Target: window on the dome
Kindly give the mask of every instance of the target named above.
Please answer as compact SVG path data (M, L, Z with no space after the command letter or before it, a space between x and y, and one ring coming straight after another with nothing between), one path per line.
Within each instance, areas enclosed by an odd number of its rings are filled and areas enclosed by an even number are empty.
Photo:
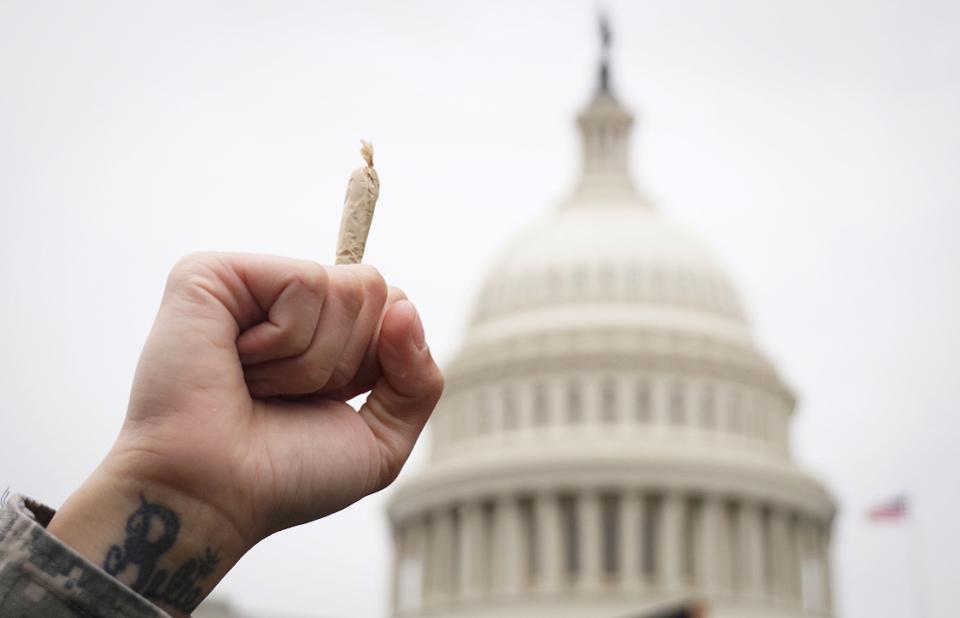
M751 398L748 407L750 426L749 435L762 440L763 429L762 424L762 412L760 408L759 403L755 398Z
M585 294L588 282L588 274L585 268L576 268L573 272L572 280L573 286L573 294Z
M763 406L764 401L760 400L757 404L757 413L758 437L765 442L772 441L771 419L770 410Z
M547 276L547 290L548 294L555 295L560 293L563 285L561 273L555 269L551 269Z
M672 386L670 401L670 422L674 425L682 425L686 422L684 388L682 383L678 382Z
M618 401L617 384L614 379L610 378L603 382L601 390L601 418L602 422L610 424L615 423L617 419L617 405Z
M739 433L742 429L742 414L740 398L738 393L734 392L730 397L729 410L729 417L728 421L729 425L729 431L734 434Z
M635 412L636 420L641 423L649 423L651 419L651 399L649 383L646 380L642 380L637 383L635 393Z
M451 433L455 441L469 437L469 420L473 410L460 397L456 401L455 413L452 417L452 424Z
M477 413L477 421L478 433L482 435L489 433L492 428L491 408L489 395L485 392L481 392L478 396Z
M537 382L534 387L534 417L533 421L535 426L543 427L549 425L549 399L547 389L547 385L543 382Z
M518 423L518 414L516 402L516 395L515 388L511 385L506 385L503 390L503 406L502 410L503 418L502 422L504 430L512 430L516 428Z
M576 380L572 380L567 384L566 393L566 403L567 421L571 424L580 424L583 420L583 414L581 384Z
M715 400L713 387L708 385L704 389L702 393L701 404L701 422L703 426L708 429L714 429L716 425L716 421Z
M601 268L598 277L598 281L601 292L606 295L610 293L614 286L614 275L613 268L608 265Z
M635 297L640 294L642 273L638 267L634 265L628 267L626 275L626 286L628 293L631 297Z
M653 295L659 299L662 298L664 286L664 271L658 267L653 270L650 281L651 293Z

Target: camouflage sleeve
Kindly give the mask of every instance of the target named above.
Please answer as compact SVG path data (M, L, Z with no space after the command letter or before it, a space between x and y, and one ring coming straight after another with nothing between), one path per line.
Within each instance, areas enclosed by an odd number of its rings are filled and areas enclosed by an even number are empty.
M42 617L46 618L91 617L169 618L169 615L94 564L82 557L49 533L45 528L55 513L52 509L22 496L14 495L0 507L0 616L7 618Z

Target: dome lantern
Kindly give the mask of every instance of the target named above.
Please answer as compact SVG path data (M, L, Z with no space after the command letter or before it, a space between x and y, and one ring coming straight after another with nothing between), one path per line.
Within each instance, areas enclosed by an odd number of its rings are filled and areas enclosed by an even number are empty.
M580 181L568 205L575 206L602 205L645 205L634 187L629 170L629 145L634 116L621 105L613 93L611 84L610 61L611 31L605 17L600 17L601 49L597 88L592 99L577 117L577 124L581 135L582 169Z

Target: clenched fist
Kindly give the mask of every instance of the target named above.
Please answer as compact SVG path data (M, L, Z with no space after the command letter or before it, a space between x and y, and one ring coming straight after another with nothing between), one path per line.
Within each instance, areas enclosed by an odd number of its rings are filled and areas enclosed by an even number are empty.
M273 257L229 254L201 254L184 259L172 270L154 326L140 358L125 422L112 449L84 485L70 497L51 522L50 531L171 614L188 614L240 557L256 543L273 532L328 515L388 485L399 472L442 392L442 375L431 357L417 311L398 289L389 288L376 270L367 266L330 266ZM370 392L359 412L345 402L357 395Z

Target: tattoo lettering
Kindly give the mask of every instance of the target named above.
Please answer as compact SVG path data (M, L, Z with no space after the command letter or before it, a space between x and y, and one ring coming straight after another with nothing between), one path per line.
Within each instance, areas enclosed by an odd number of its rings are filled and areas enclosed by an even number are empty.
M160 555L169 550L174 543L179 532L180 525L178 517L171 511L157 504L148 502L140 493L141 506L128 519L126 525L127 535L122 548L116 545L112 546L108 551L104 565L105 571L115 576L123 572L129 564L139 567L137 578L131 587L138 592L157 589L167 574L163 571L156 572L156 562Z
M180 529L179 519L173 511L158 504L150 502L140 493L140 506L128 519L126 525L126 537L122 546L114 545L108 549L103 567L110 575L119 576L130 566L137 569L136 579L130 587L145 597L164 602L185 613L193 612L203 596L197 583L211 574L220 560L216 553L207 547L203 556L186 560L168 579L168 572L155 566L159 557L174 545Z

